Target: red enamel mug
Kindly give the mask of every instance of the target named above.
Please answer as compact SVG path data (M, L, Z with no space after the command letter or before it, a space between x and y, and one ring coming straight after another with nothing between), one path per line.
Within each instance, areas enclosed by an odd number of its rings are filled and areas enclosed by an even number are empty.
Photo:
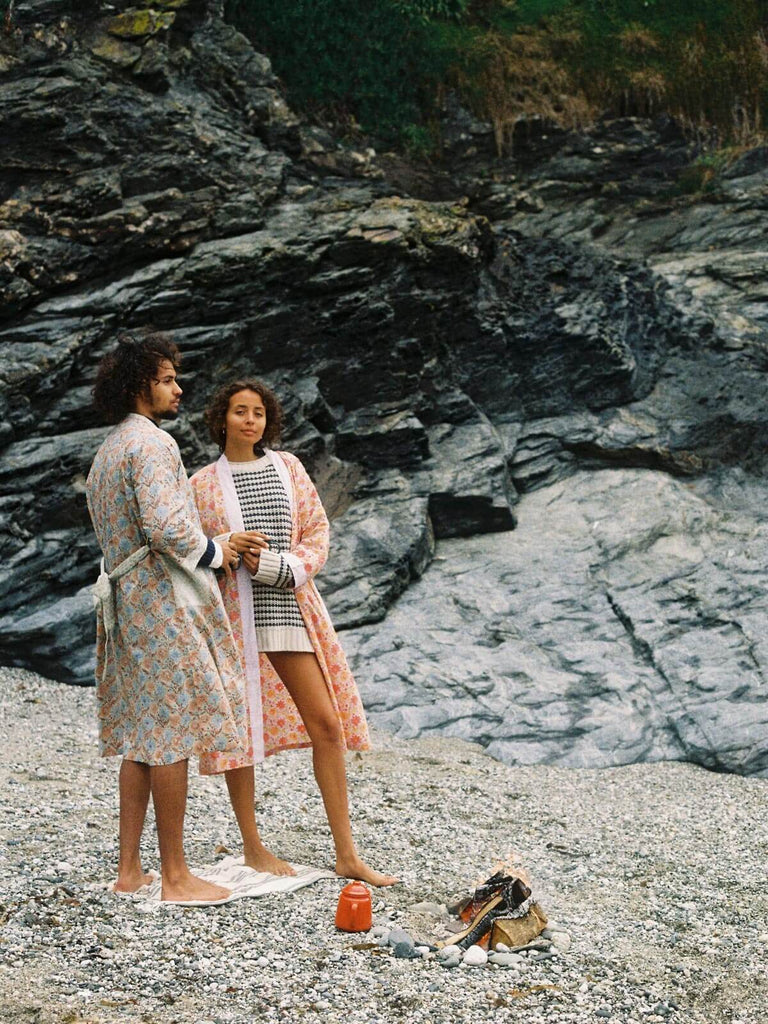
M372 923L372 906L370 893L366 886L360 881L353 881L342 889L339 898L335 920L336 928L342 930L350 932L358 932L370 930Z

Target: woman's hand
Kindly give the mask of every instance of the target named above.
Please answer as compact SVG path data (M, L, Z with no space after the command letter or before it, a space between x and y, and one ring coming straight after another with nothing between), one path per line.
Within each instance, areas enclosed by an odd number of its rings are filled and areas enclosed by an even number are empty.
M252 553L251 551L247 551L242 555L243 563L246 569L251 575L255 575L257 573L259 565L259 553Z
M239 554L241 554L246 565L245 555L255 555L257 560L261 549L269 547L268 537L259 531L249 531L247 532L233 532L230 536L230 542Z

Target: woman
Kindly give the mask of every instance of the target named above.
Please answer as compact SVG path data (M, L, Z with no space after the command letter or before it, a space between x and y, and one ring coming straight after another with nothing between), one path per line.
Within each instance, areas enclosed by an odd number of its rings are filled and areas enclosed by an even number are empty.
M237 574L219 582L235 637L241 648L246 673L251 729L250 764L282 749L313 746L313 766L335 844L337 873L379 886L393 884L397 879L376 871L363 862L356 849L350 827L344 758L345 749L363 750L370 746L362 702L326 609L312 579L328 558L329 524L316 490L300 461L291 454L266 448L278 439L283 415L276 396L259 381L237 380L217 391L207 413L208 427L223 455L191 478L204 531L209 536L227 535L244 560ZM219 772L238 767L223 755L211 754L201 760L201 771ZM249 827L241 792L233 793L229 785L240 827Z

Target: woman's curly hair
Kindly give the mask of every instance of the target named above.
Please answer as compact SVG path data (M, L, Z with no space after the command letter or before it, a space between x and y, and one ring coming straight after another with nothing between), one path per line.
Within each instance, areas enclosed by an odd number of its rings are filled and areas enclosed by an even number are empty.
M212 440L222 452L226 445L225 423L231 397L238 392L248 390L260 396L264 404L266 412L266 425L263 436L254 448L272 447L279 439L283 424L283 412L281 404L273 391L260 381L248 379L238 379L225 384L216 391L206 411L206 420Z
M181 360L177 346L163 333L137 333L121 332L116 349L104 357L99 366L92 394L95 408L109 423L118 423L133 410L137 396L148 396L152 380L156 378L160 363L167 360L178 370Z

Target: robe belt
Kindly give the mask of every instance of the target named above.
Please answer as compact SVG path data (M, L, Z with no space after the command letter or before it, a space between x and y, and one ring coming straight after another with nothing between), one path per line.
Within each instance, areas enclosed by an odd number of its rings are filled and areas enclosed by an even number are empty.
M149 554L150 550L149 545L143 545L117 565L110 573L106 572L103 557L100 563L100 575L91 590L97 610L101 612L107 637L108 644L111 639L115 627L116 621L114 582L124 576Z

